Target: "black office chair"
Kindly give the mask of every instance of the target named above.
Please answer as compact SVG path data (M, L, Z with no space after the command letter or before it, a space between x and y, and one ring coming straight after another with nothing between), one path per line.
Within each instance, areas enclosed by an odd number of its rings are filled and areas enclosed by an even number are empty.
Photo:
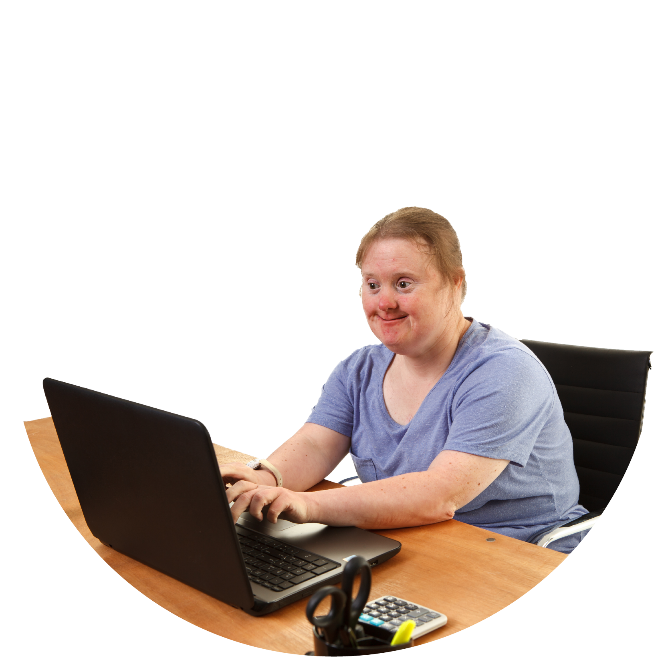
M587 347L523 340L545 366L554 381L564 412L564 416L573 438L575 467L580 481L580 504L589 509L589 513L552 531L539 540L538 545L544 547L555 540L590 528L603 511L616 491L629 465L641 433L648 373L651 366L648 351L629 351Z
M633 455L641 433L648 371L651 367L649 351L628 351L521 340L542 362L554 381L564 412L565 419L573 438L575 467L580 481L579 503L589 510L587 514L544 535L537 544L543 547L554 541L591 528L603 511L619 486ZM341 484L354 480L355 476L341 481Z

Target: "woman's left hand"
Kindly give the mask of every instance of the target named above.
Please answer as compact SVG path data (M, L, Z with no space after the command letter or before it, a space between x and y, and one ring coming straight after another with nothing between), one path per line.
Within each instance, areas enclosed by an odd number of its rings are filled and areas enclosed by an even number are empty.
M313 508L312 495L302 492L296 492L283 488L260 485L242 479L226 491L228 502L235 504L231 507L233 519L235 523L243 512L248 511L252 516L261 521L265 518L262 512L264 507L267 506L266 519L275 524L279 516L294 523L302 523L316 521L311 518Z

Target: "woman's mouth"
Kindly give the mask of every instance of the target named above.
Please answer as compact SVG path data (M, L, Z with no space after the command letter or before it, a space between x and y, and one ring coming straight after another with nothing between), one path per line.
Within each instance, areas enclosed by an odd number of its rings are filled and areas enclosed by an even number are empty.
M401 316L393 318L385 318L381 316L378 317L384 322L394 322L399 321L404 319L408 316L407 315Z

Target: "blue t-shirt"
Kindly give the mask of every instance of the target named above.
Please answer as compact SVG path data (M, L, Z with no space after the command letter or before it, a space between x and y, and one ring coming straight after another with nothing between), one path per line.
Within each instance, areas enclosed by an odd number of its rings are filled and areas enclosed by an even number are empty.
M455 512L455 519L518 539L528 541L587 512L578 502L579 484L574 465L572 440L553 381L540 361L526 346L494 327L472 320L447 370L428 394L412 420L406 425L397 424L388 413L383 397L383 380L394 354L382 345L372 345L359 349L337 366L324 386L321 397L307 421L332 429L351 438L351 456L362 483L406 473L426 471L440 451L451 450L511 461L502 473L479 496ZM550 547L569 552L581 540L578 533L575 538L554 542Z

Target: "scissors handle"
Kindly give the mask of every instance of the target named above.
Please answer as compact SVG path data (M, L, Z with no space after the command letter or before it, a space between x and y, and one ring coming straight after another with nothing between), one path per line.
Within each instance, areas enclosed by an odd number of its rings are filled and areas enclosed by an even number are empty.
M344 618L343 614L346 606L346 597L343 591L337 587L329 586L318 589L310 598L306 608L306 616L313 625L323 631L325 641L329 644L335 644L340 638L341 630L344 625ZM315 612L319 604L328 596L332 596L331 606L329 612L323 616L315 616Z
M343 572L341 589L345 595L345 604L343 616L344 625L347 625L350 629L354 629L363 610L369 598L371 582L371 568L367 560L357 555L348 560ZM355 576L360 573L361 578L357 595L353 601L352 594Z

